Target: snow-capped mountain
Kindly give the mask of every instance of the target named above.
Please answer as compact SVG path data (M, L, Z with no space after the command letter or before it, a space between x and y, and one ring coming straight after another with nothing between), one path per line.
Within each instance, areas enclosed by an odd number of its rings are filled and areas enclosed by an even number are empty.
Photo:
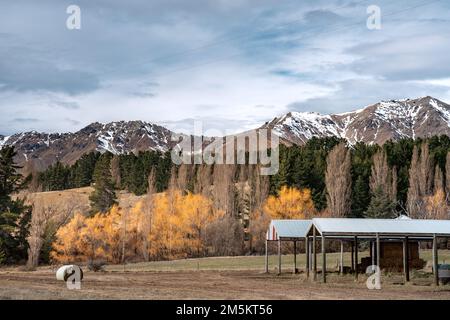
M327 137L334 136L344 138L351 143L360 142L382 144L389 140L396 140L409 137L413 138L426 137L436 135L450 135L450 105L428 96L412 100L408 99L385 101L351 112L331 115L323 115L311 112L291 112L264 125L264 127L273 129L281 138L295 144L303 144L312 137Z
M261 127L273 129L280 137L282 142L290 145L295 144L301 145L313 137L327 137L334 136L347 139L351 144L359 142L382 144L391 139L395 140L407 137L415 138L446 134L450 136L450 106L432 97L414 99L383 101L355 111L340 114L324 115L312 112L290 112L283 116L274 119ZM11 136L0 136L0 149L5 145L14 145L17 151L16 161L25 168L26 172L44 169L58 160L67 164L72 164L84 154L96 150L102 152L108 151L116 154L120 154L148 150L168 151L178 143L172 140L173 132L161 126L141 121L121 121L105 124L93 123L75 133L59 133L51 134L34 132L18 133ZM213 142L215 138L206 138L203 145Z
M163 152L170 150L177 142L171 140L173 132L161 126L141 121L121 121L105 124L97 123L93 123L75 133L59 133L51 134L34 132L36 131L15 134L7 137L0 136L0 148L5 145L14 145L18 154L16 161L23 166L31 166L30 170L41 170L58 161L68 164L72 164L84 154L96 150L102 152L108 151L114 154L118 154L141 151L142 150L155 150Z
M313 112L290 112L280 118L275 118L270 122L264 125L262 128L272 129L281 138L291 143L300 145L304 144L313 137L321 137L340 136L341 131L334 120L331 115L323 115Z

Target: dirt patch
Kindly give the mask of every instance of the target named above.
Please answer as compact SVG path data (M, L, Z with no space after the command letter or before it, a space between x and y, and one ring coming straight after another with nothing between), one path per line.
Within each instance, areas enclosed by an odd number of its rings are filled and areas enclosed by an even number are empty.
M104 272L100 273L86 272L81 290L68 290L63 282L57 281L53 269L41 269L34 272L23 272L12 270L0 271L0 299L450 299L450 286L443 286L438 288L428 285L395 285L395 279L389 279L390 284L384 284L382 290L376 291L368 290L365 286L365 278L355 283L352 277L347 276L329 275L327 284L317 283L307 280L303 274L295 275L287 273L280 276L273 274L265 274L254 271L188 271L166 272Z

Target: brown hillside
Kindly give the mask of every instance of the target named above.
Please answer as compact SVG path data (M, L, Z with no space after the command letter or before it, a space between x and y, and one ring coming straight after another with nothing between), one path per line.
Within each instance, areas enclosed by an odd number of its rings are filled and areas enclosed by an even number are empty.
M90 210L90 204L89 197L93 190L93 187L83 187L85 188L80 188L58 191L27 193L21 193L15 196L17 198L21 198L25 197L30 206L38 201L40 203L61 210L70 206L76 207L76 211L85 214ZM124 191L117 191L117 197L119 202L119 206L126 209L131 207L143 197L141 196L137 196L131 193Z

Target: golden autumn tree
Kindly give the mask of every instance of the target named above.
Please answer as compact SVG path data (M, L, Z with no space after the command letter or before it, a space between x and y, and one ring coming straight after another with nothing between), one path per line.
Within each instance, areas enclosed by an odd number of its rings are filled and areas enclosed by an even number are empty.
M270 223L270 216L263 210L255 210L252 214L250 221L249 228L249 232L251 236L250 243L250 249L256 252L263 253L265 246L266 234L268 227Z
M214 210L211 200L199 194L190 194L183 195L176 188L168 192L153 195L151 201L151 214L149 215L147 199L140 200L129 210L114 206L106 213L100 213L88 218L78 214L67 224L58 230L53 247L52 258L58 262L67 262L75 260L84 261L91 263L106 261L119 264L127 259L148 261L150 257L157 260L184 257L203 254L206 240L205 235L208 226L219 219L224 215L223 211Z
M50 255L54 261L64 263L68 263L76 260L81 258L82 252L80 251L81 247L80 238L80 232L84 227L86 218L82 215L80 213L76 213L72 219L65 225L58 229L56 233L56 239L52 244L53 249Z
M184 242L182 229L182 225L177 207L182 198L181 191L174 189L159 195L155 199L154 227L158 232L151 235L152 243L154 244L156 256L160 258L169 258L178 257L183 247Z
M177 209L179 213L180 225L181 228L187 243L185 244L190 251L194 248L196 249L196 253L199 257L203 249L204 239L204 233L209 224L223 216L223 211L213 210L212 201L203 196L198 194L189 193L183 197L181 202L178 203Z
M302 219L307 218L314 214L315 211L314 204L311 197L311 193L309 189L299 189L283 186L279 192L278 196L269 196L264 205L264 210L272 219Z
M109 261L114 263L118 263L121 261L122 253L122 227L121 223L122 219L122 212L118 206L113 206L109 213L103 216L103 234L105 245L108 248L105 252L105 258Z
M446 200L446 196L443 188L438 188L434 194L425 198L425 219L442 219L444 220L449 218L450 212L450 208Z
M53 250L51 254L54 261L63 263L75 260L80 260L94 262L97 260L105 260L113 263L117 263L121 262L125 249L133 252L135 249L136 230L136 219L131 219L127 227L127 237L124 237L124 211L117 206L113 206L110 211L104 214L100 213L87 218L80 214L76 214L69 222L58 230L56 235L56 239L53 244Z
M79 235L80 239L80 246L79 250L83 252L85 257L91 264L98 260L106 258L105 247L106 241L104 233L104 229L105 215L100 213L99 213L85 220L85 225L80 231Z

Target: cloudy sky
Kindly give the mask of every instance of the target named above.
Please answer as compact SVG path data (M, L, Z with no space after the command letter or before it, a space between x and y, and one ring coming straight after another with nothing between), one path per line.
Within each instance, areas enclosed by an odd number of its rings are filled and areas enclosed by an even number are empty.
M374 1L348 0L323 1L313 0L95 0L17 0L0 2L0 135L31 130L50 132L76 131L89 123L136 119L159 123L178 131L190 130L193 119L203 120L204 126L228 133L255 127L268 120L289 111L314 111L322 113L334 113L348 111L382 100L430 95L450 103L450 1L422 0ZM66 27L67 7L73 3L81 8L81 30L70 30ZM368 6L373 4L381 8L381 30L369 30L366 25Z

